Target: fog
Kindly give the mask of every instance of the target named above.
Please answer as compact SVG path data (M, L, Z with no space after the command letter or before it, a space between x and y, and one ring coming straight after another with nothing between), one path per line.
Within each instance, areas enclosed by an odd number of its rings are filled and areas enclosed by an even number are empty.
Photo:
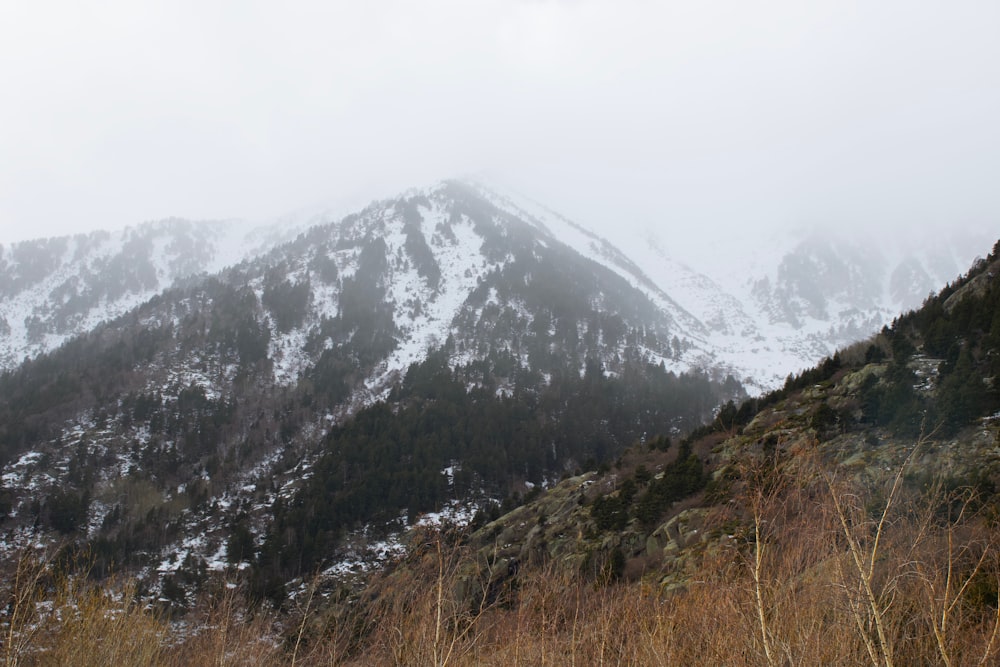
M711 2L434 0L428 2L330 3L187 2L139 3L7 2L0 13L0 242L126 225L168 216L265 220L297 210L364 201L445 178L470 175L512 187L614 238L630 229L653 228L682 247L711 234L817 226L834 229L1000 228L1000 2Z

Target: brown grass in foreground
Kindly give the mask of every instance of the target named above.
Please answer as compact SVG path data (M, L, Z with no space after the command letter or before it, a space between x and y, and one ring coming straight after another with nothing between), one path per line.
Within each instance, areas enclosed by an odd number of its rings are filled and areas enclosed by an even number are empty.
M430 538L408 567L386 575L378 585L379 595L350 611L333 613L308 596L278 630L273 616L248 614L236 595L222 590L212 603L190 613L188 623L201 629L185 637L150 610L136 603L127 584L115 595L82 584L52 583L45 569L25 563L8 586L2 653L7 665L374 665L877 665L991 665L1000 662L998 595L1000 588L1000 533L993 508L970 490L907 489L902 472L868 488L820 471L804 483L767 470L745 475L740 528L734 539L706 545L689 566L692 575L684 588L665 592L649 580L603 586L568 573L556 563L524 570L501 587L482 585L471 594L462 548L448 548L441 538ZM503 581L486 566L480 582Z
M489 604L459 603L441 591L455 590L459 579L453 557L430 544L421 568L393 581L371 617L372 629L348 665L674 665L697 664L730 665L1000 665L1000 534L995 507L968 488L950 491L904 484L906 464L884 482L862 485L819 468L786 479L776 467L744 470L740 514L742 529L733 539L704 545L684 589L665 592L648 580L604 586L568 574L556 564L521 573L509 595Z

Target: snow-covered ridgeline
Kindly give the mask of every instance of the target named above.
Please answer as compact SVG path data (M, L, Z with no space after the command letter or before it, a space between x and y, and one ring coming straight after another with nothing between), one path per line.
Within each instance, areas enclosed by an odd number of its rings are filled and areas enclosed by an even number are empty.
M91 330L99 324L128 312L186 277L203 273L210 274L265 252L297 231L293 228L282 229L252 228L240 221L195 222L173 219L146 223L114 232L100 232L35 242L24 242L0 249L0 368L11 368L23 360L56 348L72 337Z

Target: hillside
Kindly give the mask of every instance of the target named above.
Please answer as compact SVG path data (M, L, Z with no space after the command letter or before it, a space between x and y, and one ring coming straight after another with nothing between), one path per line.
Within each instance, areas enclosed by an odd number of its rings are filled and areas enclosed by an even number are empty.
M724 664L991 664L1000 652L1000 531L995 522L1000 474L1000 392L996 386L1000 312L1000 243L990 256L917 310L904 315L872 340L841 351L823 364L788 381L783 390L722 410L712 424L676 441L661 436L633 446L608 469L568 477L537 498L469 534L415 535L409 558L381 577L354 604L337 606L333 616L360 614L367 632L356 647L358 663L424 660L449 652L457 664L502 664L506 662L647 664L655 656L683 664L711 659ZM404 639L389 653L389 629L404 628Z
M376 204L339 221L315 226L288 242L217 273L190 277L126 312L0 375L0 460L3 464L0 551L7 560L32 545L91 553L96 573L127 572L181 609L192 603L210 573L250 567L255 594L281 602L288 581L313 569L377 563L399 548L393 537L427 512L469 513L558 478L566 471L612 459L647 429L681 432L706 421L721 402L745 395L738 381L691 367L690 317L667 309L614 271L574 251L533 220L520 219L463 184L450 183ZM148 261L108 260L143 270Z
M398 442L398 436L440 438L435 414L457 428L453 407L479 423L487 411L520 410L519 405L461 389L468 378L449 370L442 357L414 367L391 394L399 409L376 404L328 435L326 454L279 517L248 570L238 565L216 576L192 571L169 578L158 603L174 620L133 604L134 578L114 585L128 595L115 597L24 561L9 587L9 636L34 642L8 644L8 656L28 656L44 645L49 655L112 656L126 636L135 664L206 664L226 659L263 664L631 664L712 662L722 664L992 664L1000 653L1000 531L996 523L1000 469L1000 395L995 384L1000 325L1000 243L986 260L873 338L845 349L771 394L724 406L710 424L676 436L641 434L620 455L591 470L568 470L548 490L536 487L511 511L485 506L470 526L417 524L408 533L408 547L377 572L332 568L311 577L309 548L327 549L326 537L337 532L322 504L349 499L334 482L354 475L337 449L359 435L375 448ZM185 586L204 577L196 605L184 611ZM440 476L447 485L466 486L458 466L451 466ZM236 534L228 547L255 550L252 536ZM61 610L75 621L56 623L45 609ZM597 374L580 378L585 384L609 380ZM288 554L302 560L289 570ZM393 494L392 482L375 493Z
M143 249L130 256L109 240L100 252L24 278L27 261L7 259L12 294L39 294L56 283L76 286L64 332L56 310L33 307L44 334L35 355L0 375L0 566L11 574L11 595L50 601L59 579L71 607L88 579L151 605L127 617L192 630L179 641L193 648L221 604L236 628L249 610L273 624L257 634L274 648L297 632L294 648L375 663L444 662L442 650L475 664L525 649L520 661L562 663L577 656L576 630L588 637L583 659L642 663L641 651L674 652L683 663L703 654L655 624L704 623L686 615L713 604L762 628L738 647L725 629L713 636L720 661L735 653L775 661L856 663L860 648L884 665L899 642L886 634L893 596L927 591L885 584L875 596L878 547L870 538L872 516L902 555L886 580L933 581L941 560L932 547L951 534L964 541L951 552L980 598L960 620L938 622L900 611L893 628L918 628L922 648L970 656L994 606L992 526L1000 393L995 385L1000 329L997 250L918 309L898 317L872 339L844 349L770 393L750 398L717 343L720 335L766 365L777 346L748 320L714 319L665 289L613 245L562 217L466 183L450 182L376 203L339 221L325 222L214 273L160 270L186 253L162 239L209 232L179 223L125 233ZM770 298L793 315L846 297L800 283L819 265L788 259ZM779 602L827 633L866 627L838 652L811 645L803 629L776 629ZM837 286L837 254L813 246L794 257L820 257ZM606 616L632 617L636 634L613 640ZM36 588L22 589L19 570L41 559ZM64 259L88 244L78 238L41 254ZM808 595L851 613L827 618L815 611ZM821 595L855 585L864 597L838 600ZM851 559L867 550L869 564L852 580ZM943 593L952 609L969 601L949 588ZM779 590L778 581L803 581L801 592ZM205 266L222 257L205 239ZM690 272L688 284L717 289ZM281 664L288 653L260 649Z

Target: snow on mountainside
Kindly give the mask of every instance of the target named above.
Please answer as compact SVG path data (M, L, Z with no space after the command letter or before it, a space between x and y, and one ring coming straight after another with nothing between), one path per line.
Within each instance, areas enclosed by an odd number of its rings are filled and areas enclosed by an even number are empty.
M151 578L179 575L201 560L217 570L244 562L235 549L262 549L271 523L290 507L311 478L326 476L358 508L376 502L362 493L401 453L363 460L369 444L340 447L354 420L368 411L374 433L426 384L497 400L486 416L540 401L511 420L523 427L588 424L586 431L559 439L546 429L490 440L477 463L440 447L464 442L457 431L426 438L427 456L406 460L437 477L466 464L463 503L483 500L480 482L491 469L494 498L503 497L512 478L541 485L589 458L602 459L644 435L610 428L645 428L658 411L678 409L655 428L677 433L710 419L718 404L743 395L728 371L758 390L781 385L786 375L881 327L930 281L946 282L965 270L958 242L896 251L805 237L743 240L740 257L718 257L722 271L695 270L662 235L615 239L622 248L533 202L474 184L447 182L378 202L340 220L313 216L294 238L251 240L239 227L168 221L130 230L18 244L0 252L0 311L7 323L1 347L7 365L68 340L66 346L0 377L0 454L5 464L0 476L0 555L67 533L102 539L112 561L127 556ZM459 500L433 482L416 498L395 499L391 510L406 517ZM364 543L370 518L361 514L327 532ZM511 450L509 466L495 448L512 444L545 454L529 474L524 451ZM457 409L434 418L452 428L469 411ZM604 394L595 385L619 381L622 394ZM612 398L613 412L600 414L600 396ZM574 404L573 392L580 389L593 403Z
M201 273L214 273L225 267L261 253L288 238L289 229L260 227L251 229L239 221L194 221L169 219L145 223L116 232L99 231L71 236L26 241L0 247L0 369L12 367L23 360L56 348L70 338L93 329L98 323L117 317L184 279Z
M179 222L15 247L3 256L5 303L19 303L19 319L37 317L45 328L29 353L46 348L79 328L142 300L134 309L1 378L0 410L30 411L32 423L0 419L0 454L7 457L0 490L0 521L6 505L12 528L0 540L0 551L43 542L57 532L103 536L116 559L125 553L153 577L179 571L190 558L216 564L241 560L229 550L233 515L245 513L242 527L260 539L270 519L270 507L291 500L320 463L332 431L350 424L350 417L411 384L410 365L442 361L468 389L483 390L506 410L547 392L618 380L633 393L619 398L615 410L643 410L644 420L663 418L658 430L686 430L710 417L718 402L741 397L739 384L698 373L683 377L666 372L690 369L706 355L703 326L600 239L570 225L589 250L584 257L560 240L566 221L535 218L463 183L449 182L376 203L341 220L313 225L292 239L234 264L220 229ZM642 435L611 430L640 428L636 419L612 413L582 436L558 440L547 436L544 447L516 436L494 444L527 446L543 461L531 470L516 461L493 476L515 475L539 483L606 450L612 452ZM145 520L151 499L162 499L166 531L147 534ZM521 420L547 427L574 402L562 396L547 402L550 418ZM231 264L217 273L183 278L215 264ZM355 482L362 464L356 461L340 483ZM579 425L601 413L591 410L567 422ZM58 305L79 303L69 313L63 326ZM36 249L48 264L28 261ZM130 546L134 537L144 545L142 554ZM649 406L649 396L671 396Z
M488 271L500 269L509 258L489 262L479 250L484 241L468 218L453 219L447 201L427 199L423 192L413 191L398 201L406 202L408 196L421 201L411 206L391 200L375 204L343 221L318 226L283 251L289 256L282 276L295 285L309 281L313 293L309 311L298 325L286 331L273 330L270 347L275 364L275 379L280 383L293 384L314 360L302 352L311 329L321 330L323 321L335 319L341 310L342 291L336 282L310 279L325 262L330 262L340 283L356 278L368 243L379 242L378 261L385 262L377 281L384 292L384 300L392 306L391 319L396 329L397 346L376 368L366 383L368 401L409 367L446 341L461 307ZM263 276L249 283L261 299L265 289ZM326 350L334 346L333 337L327 335L321 343Z
M613 243L522 195L476 183L461 185L502 212L531 226L551 242L565 245L617 274L646 296L670 320L683 352L658 356L676 371L698 366L733 373L749 386L763 391L780 385L788 373L808 367L841 347L873 333L966 269L982 248L990 246L990 234L965 230L937 236L893 238L874 230L861 241L799 232L763 236L747 229L704 243L711 253L687 257L688 246L671 241L678 232L667 227L636 235L622 234ZM405 229L402 213L379 212L377 204L345 223L327 223L331 215L306 214L246 233L239 223L198 223L176 220L148 223L113 234L104 232L0 246L0 368L9 368L127 311L191 275L213 272L266 252L305 228L324 228L335 234L364 234L365 216L381 215L382 235L390 253L408 257L417 238ZM431 286L420 273L416 262L390 266L385 281L398 329L398 347L369 380L369 390L378 394L396 374L446 340L465 300L490 271L499 271L503 264L476 259L483 241L472 225L449 225L443 205L427 195L440 191L440 186L406 194L423 198L426 206L416 211L423 247L440 274ZM306 329L276 332L270 344L277 381L291 383L308 363L302 351ZM332 286L316 283L314 322L336 315L337 297ZM352 252L341 250L330 254L351 275ZM310 268L288 266L290 281L304 279ZM263 294L262 277L254 285L258 298Z
M811 233L800 230L762 234L753 229L704 229L695 235L673 223L638 234L623 233L615 237L616 246L528 198L507 190L499 195L480 185L480 190L497 205L519 211L586 256L615 270L683 324L700 352L689 357L698 365L731 371L749 387L764 391L781 385L789 373L810 367L842 347L875 333L901 313L920 306L925 298L968 269L974 259L993 243L995 234L989 229L897 234L879 228L867 230L863 238L850 238L834 232Z
M534 341L551 337L560 318L580 348L566 351L578 356L581 372L588 355L602 359L610 370L629 344L619 335L604 330L587 316L622 317L624 326L644 328L660 337L660 343L641 346L648 360L678 371L697 366L705 331L701 324L637 271L627 271L629 261L603 241L568 223L555 229L494 194L467 184L451 182L431 188L411 191L396 199L379 202L341 221L315 227L275 253L286 256L280 263L283 279L294 285L309 285L312 294L300 320L290 328L272 327L270 348L276 382L292 384L317 361L315 347L333 351L349 340L327 331L344 312L345 287L357 279L372 281L368 296L383 300L389 310L381 316L392 327L392 341L355 398L361 405L383 395L408 367L451 340L453 364L465 364L491 352L509 352L526 364ZM548 290L545 300L554 297L558 288L568 297L587 294L572 322L548 301L540 304L537 292ZM582 259L566 245L566 228L602 247L607 254L585 253ZM621 274L639 290L611 303L608 291L629 289L607 281ZM247 283L263 302L268 276L258 270ZM547 271L558 270L567 283L542 278ZM317 279L328 262L336 280ZM543 332L533 330L544 319L549 320ZM604 266L609 256L614 260L612 273ZM261 258L274 265L275 258ZM566 276L571 269L582 273Z

